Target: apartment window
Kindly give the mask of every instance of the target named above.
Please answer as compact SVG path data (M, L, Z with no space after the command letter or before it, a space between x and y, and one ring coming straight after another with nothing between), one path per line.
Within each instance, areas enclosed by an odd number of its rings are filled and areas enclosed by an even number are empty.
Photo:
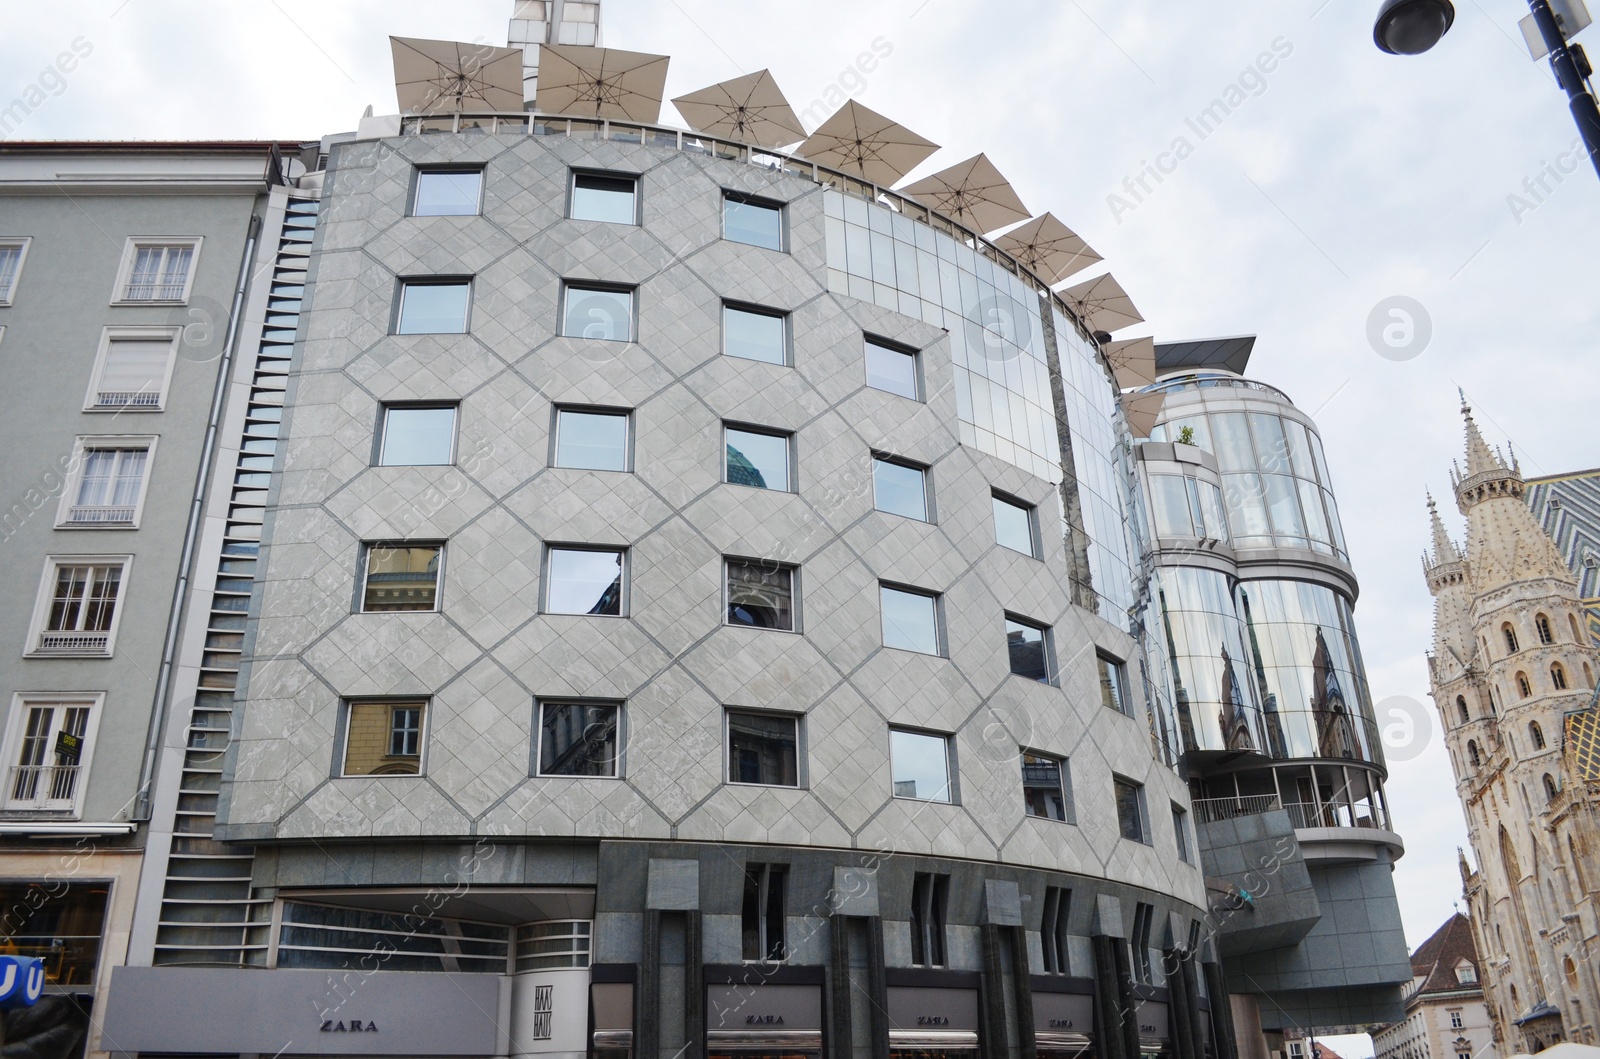
M953 803L952 772L950 761L950 741L947 735L895 728L890 729L892 792L894 797L934 802Z
M1175 839L1176 851L1180 861L1192 864L1186 810L1173 803L1171 810Z
M156 437L130 437L92 436L78 438L74 475L67 488L57 522L60 526L131 527L137 525L145 493L145 484Z
M1459 1029L1464 1027L1461 1009L1449 1010L1450 1027Z
M565 468L625 471L629 468L629 413L619 411L558 409L556 415L555 466Z
M1140 902L1136 904L1132 935L1129 939L1131 962L1131 967L1135 981L1142 984L1151 984L1153 980L1153 970L1150 955L1150 943L1154 910L1152 905Z
M1005 620L1006 641L1011 673L1044 683L1052 683L1052 678L1048 644L1048 630L1036 624L1008 616Z
M938 595L880 584L883 639L884 646L938 656L942 654L938 612Z
M1046 887L1041 926L1041 938L1044 969L1046 974L1065 975L1070 974L1069 920L1071 891L1061 887Z
M1059 758L1027 751L1021 751L1021 764L1026 816L1068 822L1072 820L1067 784L1065 762Z
M548 551L545 613L620 616L624 613L624 590L625 552L619 549L600 549L551 546Z
M347 704L346 727L342 773L345 777L420 775L428 704L426 700L405 701L351 701Z
M378 542L365 545L365 571L361 608L363 612L430 611L437 610L439 584L443 546L438 544L415 544L404 542Z
M465 216L478 215L481 211L481 196L483 185L483 171L479 169L424 169L417 172L412 212L414 216Z
M168 327L153 328L109 328L104 332L91 387L85 403L85 410L158 411L162 409L173 366L178 330Z
M634 289L615 286L569 283L565 286L561 335L566 337L590 340L628 342L633 340L634 316Z
M747 864L745 874L742 908L742 957L748 961L780 962L786 959L785 918L785 895L788 866L769 864Z
M873 474L875 506L878 510L921 521L930 521L926 483L926 469L883 456L875 455L873 459Z
M198 238L172 239L135 239L127 241L119 271L113 303L182 303L188 301L193 279L193 266L202 241Z
M919 397L918 372L918 358L916 352L890 345L879 339L867 337L864 342L867 384L871 387L914 400Z
M1034 527L1034 508L1017 501L995 494L991 497L995 526L996 542L1000 545L1033 557L1038 557Z
M730 783L791 787L799 787L798 764L798 736L799 720L797 716L731 710L727 711L728 779Z
M768 561L728 559L726 563L727 583L727 624L788 631L795 630L795 567Z
M909 918L912 946L912 965L926 967L942 967L946 965L946 913L949 883L949 875L914 872Z
M786 314L751 308L723 305L723 351L725 355L779 365L788 364L788 326Z
M540 704L540 719L537 775L545 777L569 777L614 778L620 775L619 761L621 706L614 703L548 702Z
M395 333L400 335L423 334L461 334L467 332L471 290L471 281L467 279L400 280L400 302L396 317Z
M784 224L783 207L779 204L724 192L724 237L730 240L778 251L784 250Z
M457 405L388 405L381 408L382 425L377 464L384 466L432 466L453 464Z
M1456 976L1460 984L1474 984L1477 980L1476 970L1471 964L1465 963L1461 963L1456 968Z
M763 489L786 491L791 489L790 435L725 425L725 479L728 483Z
M103 695L61 696L18 694L15 698L8 730L5 760L11 762L3 808L10 810L78 810L84 785L81 778L88 768L92 739Z
M1146 820L1143 786L1135 782L1119 777L1113 777L1114 794L1121 837L1129 840L1149 844L1149 830Z
M8 238L0 239L0 306L9 306L12 302L21 274L24 261L31 241L30 238Z
M615 174L574 172L573 179L570 216L575 219L633 225L638 223L637 195L638 181L636 177Z
M1096 660L1102 702L1103 706L1125 714L1129 713L1126 694L1126 678L1125 669L1122 662L1107 655L1097 653Z
M111 654L120 611L120 600L131 559L127 557L74 557L48 559L29 643L29 654L107 656Z

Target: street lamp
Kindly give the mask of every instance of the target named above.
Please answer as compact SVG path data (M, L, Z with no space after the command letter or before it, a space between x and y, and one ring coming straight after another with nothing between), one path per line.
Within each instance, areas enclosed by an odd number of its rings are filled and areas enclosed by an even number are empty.
M1569 43L1568 38L1590 23L1582 0L1556 0L1559 16L1549 0L1528 0L1532 14L1523 20L1523 31L1535 60L1547 54L1558 83L1567 93L1569 106L1592 164L1600 175L1600 108L1588 83L1593 71L1581 46ZM1453 23L1454 10L1450 0L1384 0L1374 25L1374 42L1383 52L1410 55L1423 53L1438 43Z

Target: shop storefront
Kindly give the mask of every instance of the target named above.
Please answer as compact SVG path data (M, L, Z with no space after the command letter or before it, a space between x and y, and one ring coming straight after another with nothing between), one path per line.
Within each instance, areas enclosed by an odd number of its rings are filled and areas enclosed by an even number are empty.
M634 984L630 981L600 981L602 970L595 968L596 981L591 986L592 1037L591 1052L593 1059L631 1059L634 1045Z
M1141 1056L1145 1059L1171 1059L1173 1052L1170 1030L1169 1005L1163 1001L1146 999L1139 1002L1137 1012Z
M708 1059L823 1059L823 993L821 984L715 984L706 986L706 1042Z
M1095 1055L1093 1032L1095 999L1086 982L1086 992L1054 992L1035 987L1032 993L1036 1049L1039 1059L1092 1059Z
M891 1057L895 1059L975 1059L979 1045L979 997L977 989L909 986L890 986L887 990L887 1006Z

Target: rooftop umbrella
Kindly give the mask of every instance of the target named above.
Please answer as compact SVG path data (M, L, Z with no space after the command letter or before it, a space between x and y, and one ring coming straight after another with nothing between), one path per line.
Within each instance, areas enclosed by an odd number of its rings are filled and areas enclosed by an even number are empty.
M390 37L399 107L404 112L414 114L454 113L465 110L498 111L523 111L522 50L459 42Z
M1116 279L1109 272L1099 276L1061 291L1061 297L1078 309L1078 314L1091 331L1112 331L1144 320Z
M685 120L693 128L708 135L721 136L767 147L780 147L804 139L806 134L802 125L768 71L763 70L716 84L671 100Z
M1131 432L1135 438L1148 438L1162 410L1166 395L1162 393L1132 393L1123 396L1121 400L1123 412Z
M1020 260L1049 284L1056 284L1084 268L1103 259L1086 242L1052 214L1048 212L993 239L996 246Z
M817 163L857 173L862 179L884 186L891 185L937 150L938 146L899 124L851 100L822 124L800 147L797 153Z
M571 45L541 45L535 101L539 112L654 123L658 121L669 57L614 49Z
M1111 366L1118 385L1124 388L1142 387L1152 384L1156 381L1155 347L1153 338L1145 337L1109 342L1102 347L1107 361Z
M900 190L901 194L907 195L979 232L987 232L1027 218L1029 213L1012 187L985 155L981 154L924 178Z

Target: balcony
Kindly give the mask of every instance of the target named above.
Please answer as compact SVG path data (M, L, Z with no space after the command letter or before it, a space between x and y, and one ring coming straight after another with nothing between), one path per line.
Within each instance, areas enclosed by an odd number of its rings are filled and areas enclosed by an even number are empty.
M40 634L35 653L86 655L104 655L108 653L109 633L105 631L46 631Z
M5 809L10 810L71 810L75 808L81 765L26 765L12 767Z
M131 505L104 506L88 505L74 505L69 510L67 522L72 525L112 526L119 525L129 525L133 524L135 508Z
M1280 811L1286 812L1306 862L1346 862L1376 859L1376 847L1387 847L1392 861L1404 853L1403 841L1391 829L1385 807L1370 801L1348 802L1301 802L1281 803L1277 795L1243 795L1245 796L1194 799L1191 803L1197 824L1205 824Z

